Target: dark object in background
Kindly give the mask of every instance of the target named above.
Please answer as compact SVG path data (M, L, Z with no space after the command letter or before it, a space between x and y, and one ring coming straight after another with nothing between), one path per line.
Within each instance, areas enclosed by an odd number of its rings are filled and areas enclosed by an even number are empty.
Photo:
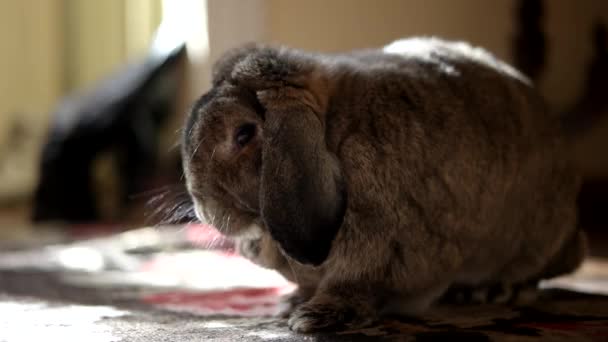
M39 183L34 196L33 221L60 221L74 223L83 223L101 220L93 185L93 163L101 153L111 151L118 161L120 180L120 203L124 208L131 195L141 190L141 181L151 174L155 168L160 129L170 114L177 89L175 73L180 61L185 54L185 45L181 44L170 51L162 53L151 53L143 61L126 66L88 92L67 97L56 110L47 141L43 149L40 167Z
M594 54L590 63L587 69L586 82L583 91L576 104L568 111L564 114L565 124L571 132L575 133L586 130L604 116L608 114L608 99L606 92L608 88L608 33L605 25L598 21L595 25L592 34L592 41Z
M544 10L542 0L520 0L518 6L516 16L516 28L517 32L513 39L513 51L514 63L516 67L534 81L538 81L542 73L546 58L548 48L548 44L542 27Z
M594 55L588 68L585 86L579 100L564 116L565 124L575 137L588 130L599 122L605 125L608 115L608 99L606 92L608 88L608 33L605 25L598 21L594 27L592 37L594 48ZM587 230L605 234L608 233L608 177L604 177L584 180L578 199L580 225Z
M588 180L583 184L578 198L579 216L580 225L589 231L602 231L607 234L608 234L607 226L608 228L607 203L606 194L608 194L608 179L598 179L594 180Z
M608 87L608 31L603 23L598 20L595 25L591 35L594 54L586 71L586 83L578 100L566 112L561 113L564 129L571 139L576 140L581 138L590 131L592 127L603 121L608 115L608 99L605 94ZM534 82L538 82L542 77L545 62L547 57L548 43L543 28L544 4L542 0L519 0L515 14L516 26L516 33L512 41L512 50L515 66L530 77ZM608 180L604 177L597 179L584 179L578 198L579 225L589 232L608 232L608 218L606 214L608 207Z

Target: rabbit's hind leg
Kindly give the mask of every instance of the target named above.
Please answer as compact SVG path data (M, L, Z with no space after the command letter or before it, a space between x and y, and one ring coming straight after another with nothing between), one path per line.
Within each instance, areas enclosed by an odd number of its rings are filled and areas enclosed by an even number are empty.
M571 238L566 241L563 246L558 252L542 269L537 275L526 281L511 284L503 282L486 285L475 286L471 285L453 285L442 295L438 302L441 304L482 304L486 303L505 304L523 304L528 303L536 299L539 293L538 284L541 280L549 279L561 275L574 271L580 264L586 254L587 244L584 232L580 231L576 231Z
M475 286L465 285L453 285L442 295L438 302L440 304L459 305L482 304L524 304L535 300L538 295L538 281L529 281L515 284L498 283L490 285Z
M585 257L587 253L587 240L585 234L582 230L577 230L570 239L567 240L559 251L549 262L543 269L538 278L541 279L548 279L572 272L578 268Z

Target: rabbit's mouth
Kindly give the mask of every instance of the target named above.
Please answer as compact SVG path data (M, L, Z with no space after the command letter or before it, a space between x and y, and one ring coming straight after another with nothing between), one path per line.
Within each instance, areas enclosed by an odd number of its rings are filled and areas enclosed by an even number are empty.
M213 199L208 199L201 201L193 197L194 206L194 210L197 217L202 223L207 224L214 227L222 234L229 237L244 237L253 238L261 236L262 230L255 216L247 212L232 208L227 208L221 205Z

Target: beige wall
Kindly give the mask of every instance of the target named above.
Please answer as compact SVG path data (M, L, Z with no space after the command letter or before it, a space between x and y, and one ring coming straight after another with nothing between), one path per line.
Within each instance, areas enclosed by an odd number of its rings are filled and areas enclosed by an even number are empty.
M465 39L477 44L482 44L502 57L508 57L508 51L503 41L509 37L511 26L509 15L512 5L511 0L462 0L456 1L434 0L417 1L397 0L343 0L325 1L321 0L295 1L269 0L270 40L290 44L302 48L324 51L337 51L383 45L398 38L415 35L437 35L453 39Z
M11 1L0 1L0 39L2 52L0 56L0 130L6 129L9 120L14 115L35 115L46 110L56 99L60 91L56 85L61 83L62 76L61 67L63 55L61 50L56 47L62 43L60 28L62 15L56 6L60 0L39 1L35 0Z
M154 0L105 0L101 1L79 0L64 0L65 19L64 23L66 41L64 47L65 53L64 70L66 77L66 89L71 90L89 86L130 59L141 56L147 51L151 36L159 24L161 12L160 1Z
M65 67L66 81L66 88L73 89L88 86L105 73L111 70L125 59L124 40L125 21L122 0L87 1L77 0L65 0L65 6L66 18L64 22L65 27L66 43L64 49L66 53Z
M36 175L34 168L38 155L38 144L44 134L48 120L47 113L61 94L63 52L61 47L63 40L61 33L62 14L58 6L61 0L28 0L16 1L0 0L0 41L1 45L0 64L0 194L16 196L33 185ZM25 139L17 146L7 144L9 136L18 121L25 130Z

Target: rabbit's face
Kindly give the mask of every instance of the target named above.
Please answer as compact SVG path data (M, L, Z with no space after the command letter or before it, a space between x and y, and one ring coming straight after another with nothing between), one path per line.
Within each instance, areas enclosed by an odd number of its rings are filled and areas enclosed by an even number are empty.
M259 176L261 165L261 150L263 110L253 95L234 87L227 86L215 88L200 98L193 108L189 116L183 139L182 150L184 169L187 186L193 200L197 217L202 221L212 225L225 235L236 236L244 234L259 225Z

